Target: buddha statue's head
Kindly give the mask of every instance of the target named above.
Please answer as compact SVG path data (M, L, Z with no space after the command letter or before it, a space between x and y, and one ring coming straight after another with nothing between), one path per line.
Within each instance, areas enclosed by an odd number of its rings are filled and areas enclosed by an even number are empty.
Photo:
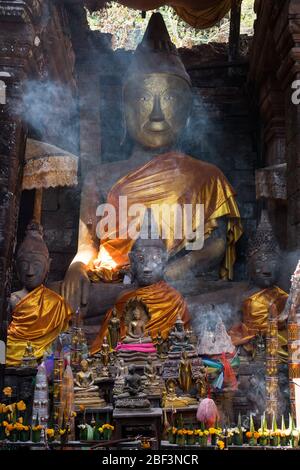
M156 149L173 146L186 125L190 112L192 100L191 85L190 79L174 45L171 41L163 19L160 13L153 13L142 41L138 46L126 76L124 87L124 110L127 130L132 139L144 147Z
M262 211L261 219L254 236L249 242L248 253L248 266L250 278L254 284L262 288L272 287L277 282L279 273L280 249L273 232L273 230L266 211Z
M87 372L89 368L89 366L88 361L84 359L85 360L82 360L80 364L81 366L81 368L83 372Z
M139 286L145 286L154 284L164 279L164 274L168 258L167 250L163 241L156 232L158 230L150 210L146 210L144 219L139 238L135 242L129 255L133 275Z
M30 292L45 282L45 280L49 271L50 261L48 249L43 239L43 231L41 226L35 222L32 222L28 225L25 237L18 250L16 260L18 276L23 287L25 287Z
M175 323L175 326L176 330L180 332L184 331L184 323L181 319L179 315Z

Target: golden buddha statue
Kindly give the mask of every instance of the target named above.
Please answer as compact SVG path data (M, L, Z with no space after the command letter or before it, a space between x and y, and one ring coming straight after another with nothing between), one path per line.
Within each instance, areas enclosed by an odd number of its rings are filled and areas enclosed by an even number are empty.
M34 353L34 350L30 341L28 341L26 346L22 360L21 367L27 367L36 368L38 364Z
M112 317L109 323L108 327L109 339L109 343L111 348L114 349L116 348L120 340L120 321L117 315L117 312L114 308L112 312Z
M84 359L80 362L81 369L80 371L76 373L74 380L75 388L74 386L74 391L83 390L87 391L98 390L98 387L94 385L94 379L92 371L89 367L89 365L88 361Z
M107 281L120 281L124 272L130 264L129 257L134 241L128 234L127 228L136 218L129 216L129 211L124 213L119 197L125 197L129 209L135 204L141 204L148 209L155 203L162 211L162 217L156 216L160 231L167 222L164 218L163 205L173 206L177 204L181 209L186 205L204 204L204 246L200 249L189 250L193 235L184 233L180 238L172 229L165 242L168 254L167 279L183 279L193 270L203 273L215 268L223 279L232 279L235 259L235 245L242 233L239 211L235 199L235 192L223 174L216 166L179 152L177 142L187 124L192 104L191 82L175 47L172 43L160 12L154 13L149 22L144 38L135 53L124 82L124 112L127 131L135 146L129 159L125 161L103 164L86 177L82 190L78 250L66 274L62 287L62 293L74 308L88 305L89 297L93 298L93 304L98 305L112 293L120 293L115 284L108 285ZM117 227L99 241L97 230L101 225L96 215L98 206L106 202L116 209ZM194 235L201 225L198 218L194 216L192 226ZM88 314L96 316L100 312L91 313L91 307ZM91 286L91 280L100 282Z
M189 393L192 387L193 379L192 368L191 361L189 360L187 351L183 351L182 354L179 364L179 375L178 379L180 387L184 393Z
M50 264L49 253L43 238L42 226L32 221L28 226L25 238L18 250L16 260L18 276L23 286L22 290L12 294L10 302L12 311L12 319L8 329L6 365L17 365L21 362L29 340L34 350L34 354L37 359L42 358L45 351L58 336L62 332L67 329L72 313L71 309L60 295L47 288L43 284L48 274Z
M77 408L81 405L90 408L99 408L105 406L105 400L101 397L99 393L99 389L97 385L95 385L95 381L93 373L89 366L88 360L83 359L80 364L81 370L76 373L74 380L74 390L75 404Z
M131 343L136 344L147 343L151 343L153 339L146 334L145 325L148 321L150 317L147 307L143 302L137 299L130 299L127 304L125 308L125 323L127 318L129 318L127 332L126 336L123 341L124 344Z
M176 391L176 381L173 379L168 379L166 383L166 395L164 394L163 400L163 404L164 408L183 408L195 405L199 404L198 403L198 401L194 398L187 396L177 396Z
M280 316L283 311L289 295L276 285L278 279L280 263L280 250L275 237L266 211L262 211L261 219L254 237L249 241L248 254L248 265L251 284L250 294L243 302L242 308L243 318L243 323L235 326L229 331L234 346L243 345L246 350L254 354L258 351L253 351L256 343L259 345L264 340L268 327L268 319L271 306L276 309L279 322L279 339L280 347L279 352L282 359L287 358L287 334L285 321L280 322Z

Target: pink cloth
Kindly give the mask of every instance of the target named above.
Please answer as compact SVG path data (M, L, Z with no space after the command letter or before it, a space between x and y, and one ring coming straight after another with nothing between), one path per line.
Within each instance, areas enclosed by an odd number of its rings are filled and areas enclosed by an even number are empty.
M203 423L208 427L213 427L215 426L217 421L219 421L220 417L218 409L214 401L211 399L206 398L200 402L197 412L197 419L198 421Z
M131 344L125 344L119 343L117 346L116 350L119 351L119 350L124 351L134 351L146 353L156 353L156 349L153 345L152 343Z

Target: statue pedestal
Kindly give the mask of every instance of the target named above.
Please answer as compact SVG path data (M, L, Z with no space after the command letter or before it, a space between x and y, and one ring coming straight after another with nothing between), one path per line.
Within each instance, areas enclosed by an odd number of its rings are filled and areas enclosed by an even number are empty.
M159 449L161 440L161 428L162 412L161 408L151 408L147 410L125 410L115 409L113 413L113 417L115 424L115 440L126 438L135 438L138 436L155 438L157 444L154 449Z
M107 405L105 400L100 394L100 390L86 390L82 389L84 390L75 390L74 397L75 410L79 410L80 409L80 405L84 405L86 407L84 408L95 409L104 407Z
M133 364L137 366L137 368L141 367L142 368L146 365L147 361L150 357L154 363L157 363L157 354L156 349L153 344L120 344L117 348L117 355L118 359L123 359L125 364L129 365Z

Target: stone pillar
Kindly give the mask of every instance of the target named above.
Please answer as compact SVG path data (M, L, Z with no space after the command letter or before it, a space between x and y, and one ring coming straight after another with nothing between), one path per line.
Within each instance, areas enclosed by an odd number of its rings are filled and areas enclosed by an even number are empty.
M239 58L240 38L241 13L241 8L242 0L231 0L231 8L230 25L229 48L229 62L235 61Z
M280 56L281 64L278 74L278 78L284 91L285 116L286 124L286 149L287 171L287 196L288 238L287 243L290 250L299 249L300 245L300 105L293 104L292 99L292 94L296 91L292 88L293 82L300 79L300 4L298 0L285 0L281 13L274 32L276 48Z
M6 337L8 318L8 302L10 295L12 272L12 261L15 244L21 189L22 169L25 147L26 130L20 117L22 104L22 87L31 65L33 56L32 51L34 43L35 33L33 26L33 19L41 16L41 2L34 0L19 0L15 2L2 0L0 4L0 67L1 79L6 85L6 96L5 103L0 104L0 341L6 342ZM3 372L3 365L1 365L0 376L0 388L2 388Z

